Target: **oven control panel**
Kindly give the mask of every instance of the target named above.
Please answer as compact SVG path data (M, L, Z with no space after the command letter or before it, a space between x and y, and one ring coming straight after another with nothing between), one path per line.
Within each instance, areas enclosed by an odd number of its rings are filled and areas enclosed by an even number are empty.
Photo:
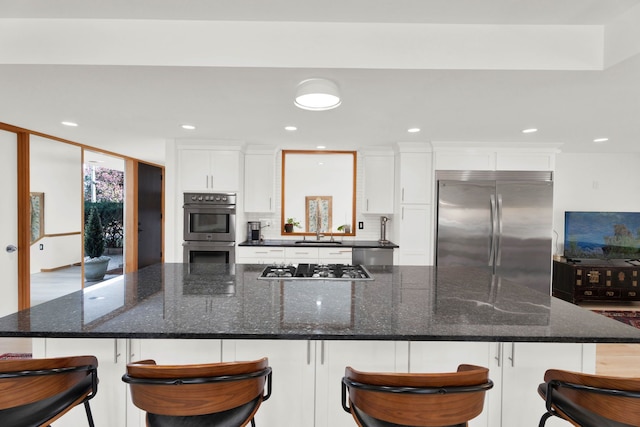
M236 193L184 193L184 204L187 205L213 204L234 205L236 204Z

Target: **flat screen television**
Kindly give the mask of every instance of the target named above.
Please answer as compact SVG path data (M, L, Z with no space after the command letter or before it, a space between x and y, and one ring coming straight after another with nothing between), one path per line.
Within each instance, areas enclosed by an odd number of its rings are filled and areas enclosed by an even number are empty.
M573 259L588 258L611 259L635 259L640 258L640 212L589 212L565 211L564 257Z

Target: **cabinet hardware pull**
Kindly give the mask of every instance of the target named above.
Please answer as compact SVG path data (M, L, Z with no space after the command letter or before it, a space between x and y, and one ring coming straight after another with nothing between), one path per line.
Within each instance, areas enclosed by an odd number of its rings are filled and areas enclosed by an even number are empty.
M509 357L509 359L511 362L511 366L514 367L515 363L515 342L512 342L511 345L511 357Z
M497 366L500 367L501 365L502 344L503 343L497 343L497 347L495 360L497 361Z
M401 191L401 201L404 202L404 186Z
M120 353L118 347L118 339L114 339L114 363L118 364L118 359L120 355Z
M307 340L307 365L310 365L311 361L311 341L309 340Z
M324 365L325 349L325 342L323 339L321 342L321 365Z

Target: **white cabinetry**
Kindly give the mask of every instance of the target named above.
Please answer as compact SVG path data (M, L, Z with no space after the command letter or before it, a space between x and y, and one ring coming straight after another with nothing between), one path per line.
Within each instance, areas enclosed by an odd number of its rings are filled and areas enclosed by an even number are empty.
M431 204L432 182L432 153L428 152L399 152L400 170L400 204Z
M362 212L366 214L389 214L393 213L394 195L394 158L392 153L387 154L363 154L364 174L364 192Z
M279 264L284 263L285 259L284 252L285 254L284 247L267 247L263 246L257 247L252 247L240 246L236 248L236 262L240 264Z
M126 369L126 357L127 339L87 339L65 338L44 338L33 340L33 356L37 358L87 355L94 355L98 361L98 374L99 382L97 394L90 402L93 417L96 425L115 426L126 426L126 412L128 395L126 385L120 380ZM54 423L56 427L74 427L87 425L86 413L83 405L78 405Z
M559 144L518 144L517 148L507 145L502 146L498 144L478 143L432 143L435 155L435 170L512 170L535 171L551 171L555 169L555 157L559 150Z
M354 421L351 415L343 411L340 402L341 379L347 365L361 370L384 371L406 371L406 343L399 343L380 341L313 341L253 340L249 341L237 340L225 341L223 343L223 357L224 361L245 360L267 357L273 370L273 388L271 398L261 406L256 416L256 425L262 427L299 426L322 427L353 427Z
M399 150L396 159L396 173L398 177L397 188L398 192L396 210L392 224L394 228L394 239L399 246L398 255L398 264L403 265L431 265L433 260L432 251L432 214L433 210L432 199L433 176L432 169L432 154L426 144L398 144Z
M324 264L351 264L352 258L352 248L333 247L328 248L318 248L318 257L319 263Z
M274 212L275 206L275 157L273 153L247 153L245 156L244 179L244 208L245 212Z
M303 263L318 263L319 259L319 248L315 247L306 247L303 246L299 247L285 247L285 262L294 264Z
M491 345L491 356L492 364L490 368L496 375L495 382L500 381L502 387L497 389L500 393L500 405L492 408L493 419L498 420L496 411L500 411L501 427L526 427L537 423L544 411L544 402L537 392L538 385L543 382L544 372L548 369L562 369L580 372L594 373L595 365L595 345L591 344L565 343L504 343ZM563 426L567 424L557 419L547 421L548 427Z
M436 372L453 371L462 363L475 364L489 368L489 375L495 386L487 392L484 410L482 414L470 422L470 427L523 427L536 425L544 411L544 402L537 393L537 387L543 380L545 370L553 368L564 369L580 372L593 372L595 365L594 352L596 347L591 344L561 343L492 343L470 342L411 342L409 358L411 372ZM548 426L564 426L563 422L548 420Z
M179 166L180 188L184 191L210 191L233 192L238 191L240 186L241 154L239 150L213 150L199 149L179 148Z

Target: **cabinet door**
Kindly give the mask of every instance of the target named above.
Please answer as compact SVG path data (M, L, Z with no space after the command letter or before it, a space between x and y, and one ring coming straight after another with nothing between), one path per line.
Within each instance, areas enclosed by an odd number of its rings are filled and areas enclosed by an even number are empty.
M353 417L342 409L341 402L341 381L347 365L362 371L383 372L407 372L406 342L374 341L322 341L317 343L316 350L316 427L353 427L355 423Z
M334 247L330 248L318 248L318 254L319 263L324 264L351 264L352 258L352 252L351 248L345 248Z
M432 183L432 167L431 163L432 153L407 153L400 153L400 203L422 204L431 203Z
M319 255L319 248L313 247L286 247L285 250L285 262L288 263L298 264L299 263L318 263Z
M211 190L223 192L234 192L239 190L240 164L240 153L236 151L210 151L211 159Z
M372 155L363 156L364 170L364 188L363 213L376 214L389 214L393 213L394 207L394 160L393 156Z
M411 342L409 350L409 360L410 372L420 373L455 372L459 364L471 364L491 368L490 354L490 343L476 342ZM496 379L493 371L490 371L489 376L494 382L494 388L485 394L485 405L483 411L480 415L469 422L469 427L497 427L497 424L489 424L490 402L495 399L500 400L499 385L499 375Z
M399 257L399 265L432 265L431 240L432 231L431 218L431 205L402 205L400 218Z
M236 262L240 264L277 264L284 263L285 259L284 254L284 248L280 247L249 247L241 246L236 248Z
M590 368L583 365L583 345L574 343L504 343L494 359L494 369L502 367L502 387L501 418L503 427L522 427L535 425L545 411L544 400L538 395L537 390L538 385L543 382L544 374L547 369L562 369L580 372ZM566 426L566 422L554 417L545 424L550 427L557 426Z
M126 426L126 411L127 401L126 384L120 380L126 369L126 339L107 339L45 338L43 345L34 345L34 357L55 357L85 355L94 355L98 360L98 370L99 386L95 397L90 402L93 417L96 425L115 426ZM87 421L84 405L78 405L54 423L56 427L67 427L87 426Z
M275 204L274 190L275 176L275 167L274 156L271 154L245 154L244 189L244 208L246 212L274 212Z
M210 185L210 178L211 164L209 151L205 150L179 150L180 185L183 191L211 191Z
M223 361L232 361L253 360L263 357L268 357L270 366L272 367L273 385L271 397L261 405L255 417L256 425L260 427L305 426L314 426L315 351L316 343L309 341L269 340L224 340L223 345Z

